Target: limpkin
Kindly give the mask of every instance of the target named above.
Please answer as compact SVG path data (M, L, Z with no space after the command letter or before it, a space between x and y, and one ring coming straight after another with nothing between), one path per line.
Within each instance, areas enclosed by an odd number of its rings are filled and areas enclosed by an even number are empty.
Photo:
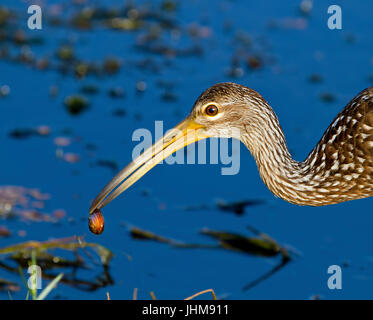
M284 135L275 112L263 97L255 91L245 86L233 83L219 83L204 91L197 100L187 118L170 131L114 177L94 200L90 209L90 228L93 232L98 221L102 223L95 233L101 233L104 224L100 210L134 183L158 163L173 153L191 143L210 137L226 137L240 139L255 158L261 178L274 195L294 204L313 206L320 206L373 196L373 87L368 88L359 93L336 117L317 144L304 161L300 162L294 160L289 152Z

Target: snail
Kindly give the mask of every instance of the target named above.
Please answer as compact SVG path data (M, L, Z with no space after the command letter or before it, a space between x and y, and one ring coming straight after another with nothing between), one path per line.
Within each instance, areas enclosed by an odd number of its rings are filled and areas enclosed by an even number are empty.
M93 213L89 215L88 222L89 229L92 233L96 235L100 235L104 230L104 219L102 214L100 210L98 209L96 209Z

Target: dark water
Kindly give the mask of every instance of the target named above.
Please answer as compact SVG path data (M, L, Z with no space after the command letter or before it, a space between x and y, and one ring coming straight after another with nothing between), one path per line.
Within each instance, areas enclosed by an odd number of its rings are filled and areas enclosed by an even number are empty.
M292 153L297 160L303 160L337 113L358 92L373 83L372 1L339 1L343 11L343 30L328 30L327 1L315 2L310 15L303 15L298 8L300 1L213 1L178 1L176 10L166 14L176 25L174 31L164 31L162 41L168 46L181 49L198 48L197 52L170 56L143 51L135 47L135 43L146 28L131 32L111 30L98 23L92 30L79 30L68 24L54 26L45 21L42 30L28 31L26 24L28 2L4 1L0 2L17 11L19 27L28 35L43 38L43 45L29 45L36 56L46 56L55 61L54 53L62 43L72 42L76 55L87 60L99 62L108 57L118 57L123 63L118 75L100 77L88 76L80 80L53 70L40 71L21 63L0 59L0 85L9 85L10 96L0 98L1 185L14 185L37 189L51 195L44 211L64 209L67 215L59 223L1 220L0 224L12 231L12 237L0 238L0 247L29 240L41 241L85 234L85 241L98 243L112 250L115 255L110 265L110 272L115 284L90 292L84 292L62 284L49 296L73 299L105 299L107 290L113 299L131 299L134 288L139 289L139 298L148 299L152 290L159 299L181 299L204 289L213 288L218 296L231 299L307 299L314 295L327 299L372 298L373 275L372 226L371 198L321 208L299 207L274 198L261 181L250 153L241 145L241 169L238 175L224 177L220 173L221 165L159 165L104 210L106 221L105 232L100 236L90 235L87 226L88 208L93 198L113 175L111 168L97 166L97 160L116 161L119 169L130 161L133 147L137 144L130 139L136 128L154 129L154 120L164 120L165 129L175 125L187 114L200 92L216 82L233 81L246 85L260 92L276 110ZM132 239L123 222L164 236L190 243L215 243L199 233L203 227L248 235L247 225L253 226L298 253L284 268L246 292L242 288L272 269L280 262L280 257L264 258L222 250L196 249L178 249L159 243ZM66 96L77 93L83 84L93 84L99 87L100 93L88 97L91 103L89 110L75 117L66 112L63 102ZM238 215L213 208L217 198L228 202L259 198L264 204L246 207L245 214ZM73 144L61 149L81 155L80 162L74 163L58 160L53 139L60 136L69 136ZM51 8L61 10L60 16L67 19L81 7L69 1L42 1L41 6L46 13ZM8 133L17 128L33 128L48 125L52 133L47 137L11 138ZM329 290L327 286L327 268L333 264L341 265L343 273L343 290ZM121 87L127 96L113 100L106 92L112 87ZM86 1L104 7L121 7L123 1ZM246 59L251 56L260 57L261 65L255 69L247 67ZM238 78L229 74L234 55L239 56ZM0 269L0 277L21 283L18 275ZM187 30L196 25L206 34L192 38ZM137 81L146 81L146 89L141 95L135 91ZM98 266L81 276L90 278L100 273L102 269ZM21 290L12 294L13 298L23 299L27 293L21 284ZM148 61L159 70L136 66L140 61ZM199 206L205 204L213 209L185 210L185 206ZM112 111L122 107L127 114L123 117L113 116ZM171 101L164 101L161 96L167 91L175 95ZM50 95L50 86L58 86L59 92L55 98ZM309 81L310 76L316 74L322 78L321 82ZM159 87L160 80L172 85L172 89ZM17 53L21 47L9 44L10 49ZM16 230L26 230L24 238L18 235ZM0 293L1 299L9 299L6 291ZM87 144L96 146L94 150L87 149ZM159 7L159 2L153 1L153 8ZM250 46L242 38L251 40ZM144 189L151 195L144 196Z

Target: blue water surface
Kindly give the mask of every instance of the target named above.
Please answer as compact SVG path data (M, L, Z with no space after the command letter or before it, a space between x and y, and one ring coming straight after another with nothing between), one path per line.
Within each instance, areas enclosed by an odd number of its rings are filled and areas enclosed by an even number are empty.
M105 231L100 237L90 234L87 227L88 209L92 200L114 174L110 169L93 165L97 159L111 159L121 167L131 161L133 149L137 142L132 141L132 132L138 128L147 128L154 132L154 120L163 120L165 129L172 127L186 116L201 92L216 82L231 81L246 85L261 93L273 107L278 116L294 159L303 160L319 139L336 114L360 91L372 84L368 77L373 74L372 1L339 1L343 14L343 30L329 30L327 25L329 1L315 1L308 17L299 12L300 1L248 1L242 0L196 1L179 1L176 11L169 14L183 30L194 24L208 28L210 35L194 40L184 35L164 41L176 47L185 48L196 43L202 48L202 55L166 57L137 50L134 46L138 32L120 32L101 27L85 31L45 23L42 30L29 31L26 24L28 1L1 0L1 4L14 8L25 21L23 28L29 34L44 37L44 44L33 48L36 54L52 54L61 43L72 41L77 54L91 61L99 61L112 55L124 61L120 74L102 79L91 77L81 80L52 71L39 71L20 64L0 59L0 85L7 84L11 90L9 96L0 99L1 185L18 185L38 189L51 195L46 210L63 208L77 223L68 223L67 218L58 224L4 220L0 222L11 230L26 229L27 237L0 238L0 247L28 240L42 241L76 235L85 235L85 241L101 243L115 253L110 270L115 284L92 292L83 292L65 285L58 286L49 298L61 297L71 299L105 299L107 290L112 299L131 299L134 288L138 288L139 299L149 299L152 290L159 299L182 299L204 289L213 288L219 297L230 299L308 299L314 295L327 299L372 299L373 273L372 228L373 224L372 199L359 200L326 207L299 207L274 197L260 179L255 163L248 150L241 145L241 166L239 174L227 177L220 174L222 165L159 165L118 198L105 208ZM258 257L221 250L197 249L176 249L161 243L133 240L122 223L139 227L167 237L191 243L214 243L198 232L204 227L248 235L247 225L253 226L299 253L284 268L248 291L241 290L244 286L267 272L279 263L279 259ZM90 110L74 118L68 114L63 104L64 98L79 91L81 84L96 84L103 90L91 98ZM248 51L264 56L263 65L258 70L251 70L241 61L242 75L235 77L229 75L233 56L243 46L237 38L249 36L253 44ZM60 136L66 127L81 139L68 147L68 151L81 154L81 161L73 164L57 160L53 137ZM262 205L248 207L243 215L207 209L184 210L185 206L213 205L220 198L228 202L249 199L264 200ZM23 140L12 139L7 133L16 128L35 127L48 124L52 131L52 137L34 137ZM342 265L343 277L343 290L330 290L327 285L329 265ZM156 86L159 79L174 84L175 101L164 101L160 98L164 90ZM158 73L135 67L132 63L149 57L162 67ZM50 1L40 1L43 11L56 4L67 3L63 16L68 16L74 5L71 1ZM109 88L121 86L127 94L124 99L110 99L106 93ZM86 1L104 6L121 6L123 1ZM138 81L147 82L145 93L137 94L135 88ZM90 157L84 146L88 143L97 145L94 157ZM0 271L0 276L19 282L19 275ZM126 110L126 117L114 117L111 112L119 107ZM49 95L50 85L58 85L59 93L55 99ZM336 99L328 103L319 98L324 93L331 93ZM319 74L323 79L319 84L308 81L311 74ZM24 299L26 289L11 294L17 299ZM143 191L148 189L150 196L144 198ZM2 292L0 298L8 299L7 293Z

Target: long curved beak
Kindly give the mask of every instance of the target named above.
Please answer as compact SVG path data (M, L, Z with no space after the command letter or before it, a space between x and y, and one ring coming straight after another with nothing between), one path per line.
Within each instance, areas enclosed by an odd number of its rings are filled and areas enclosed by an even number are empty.
M198 124L188 117L167 133L153 145L147 149L138 157L131 162L123 169L108 183L94 200L88 212L91 214L96 210L101 209L117 197L137 181L157 164L178 150L190 144L209 137L204 133L203 126Z

